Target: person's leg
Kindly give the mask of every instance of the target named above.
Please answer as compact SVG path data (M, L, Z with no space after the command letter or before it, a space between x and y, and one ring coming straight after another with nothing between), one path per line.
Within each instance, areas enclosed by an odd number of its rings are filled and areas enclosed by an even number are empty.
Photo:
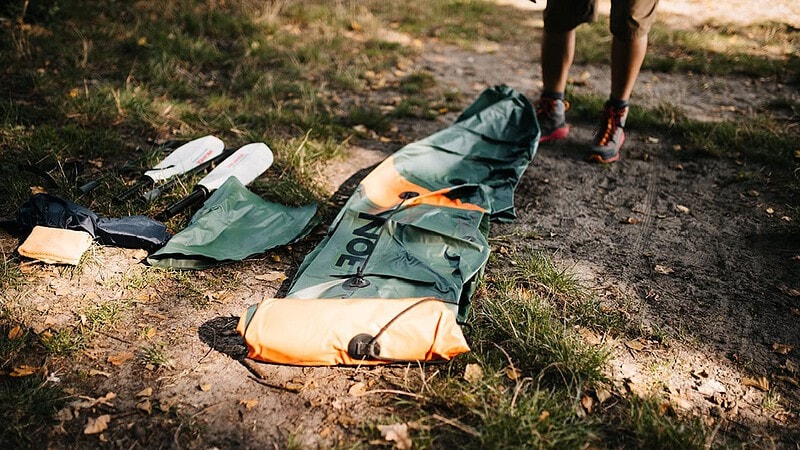
M633 88L638 76L647 51L648 38L646 34L643 36L628 40L620 37L615 36L612 38L611 59L611 98L622 101L629 101Z
M654 20L658 0L612 0L611 21L612 42L611 49L611 88L610 97L605 105L595 133L593 143L587 159L597 162L609 163L619 159L620 151L625 139L624 129L628 112L628 103L645 57L648 43L648 32Z
M544 93L564 93L566 88L568 73L573 61L575 49L575 38L576 34L575 29L563 32L549 32L544 30L541 43L541 68Z
M553 0L547 2L543 15L544 26L541 44L541 57L540 62L543 86L540 96L535 102L536 114L541 130L540 143L567 138L569 129L565 114L569 106L565 98L568 74L574 58L576 37L575 28L582 23L593 20L596 15L595 0Z
M575 29L564 32L555 32L543 31L541 46L541 68L543 84L542 93L535 103L537 117L541 130L540 143L564 139L568 136L569 129L565 114L569 106L564 97L566 88L568 73L574 57L575 41Z

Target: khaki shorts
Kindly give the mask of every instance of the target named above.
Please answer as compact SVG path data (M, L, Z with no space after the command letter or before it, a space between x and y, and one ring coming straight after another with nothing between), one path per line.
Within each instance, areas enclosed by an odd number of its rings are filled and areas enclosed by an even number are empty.
M655 20L655 11L659 0L611 0L610 31L614 36L628 40L646 36ZM594 21L597 17L597 0L548 0L544 12L544 28L549 32L561 33L572 30L581 24Z

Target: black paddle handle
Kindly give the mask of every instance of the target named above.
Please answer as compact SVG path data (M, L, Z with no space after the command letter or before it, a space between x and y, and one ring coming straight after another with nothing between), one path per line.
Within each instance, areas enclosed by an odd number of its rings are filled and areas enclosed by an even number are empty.
M174 204L168 207L156 216L156 219L160 221L165 221L191 206L205 199L208 194L208 190L201 186L198 186L191 194Z
M115 200L121 202L126 200L130 197L147 187L153 186L155 182L153 179L147 176L144 176L128 189L122 193L115 197Z

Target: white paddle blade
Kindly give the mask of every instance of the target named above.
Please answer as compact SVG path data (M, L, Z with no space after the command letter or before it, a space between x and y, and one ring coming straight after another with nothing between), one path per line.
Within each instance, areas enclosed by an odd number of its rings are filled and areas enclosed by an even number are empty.
M210 192L220 187L229 177L234 176L244 185L248 184L266 171L273 163L273 154L270 148L264 143L251 143L242 147L228 157L219 165L201 180L198 183Z
M193 140L177 148L151 170L146 171L144 175L150 178L155 182L163 181L186 172L215 157L222 153L224 149L224 144L219 138L210 135Z

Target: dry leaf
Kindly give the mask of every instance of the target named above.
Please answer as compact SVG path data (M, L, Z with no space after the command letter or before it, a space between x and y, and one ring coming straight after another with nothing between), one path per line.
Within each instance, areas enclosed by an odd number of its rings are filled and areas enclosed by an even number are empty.
M741 385L752 387L759 389L763 391L769 391L769 380L763 376L756 379L747 377L743 377L741 381Z
M198 385L198 387L199 389L204 392L208 392L211 388L213 386L209 383L202 383Z
M179 404L181 399L176 395L166 398L158 398L158 405L159 409L163 412L169 412L171 408Z
M466 366L464 374L464 379L468 382L473 384L478 382L482 380L484 373L482 367L478 364L471 363Z
M791 352L794 348L794 346L790 344L774 343L773 342L772 347L773 351L778 354L785 355L786 355Z
M599 345L603 343L602 338L594 331L587 328L580 327L578 330L579 335L588 343L592 345Z
M581 404L587 413L591 414L594 400L590 396L586 395L583 395L581 399Z
M76 417L71 406L66 406L58 411L55 416L55 418L62 422L64 422L75 419Z
M259 401L258 399L244 399L239 401L239 404L242 405L249 411L255 408L257 405Z
M667 266L660 265L656 265L654 268L654 272L661 274L665 274L663 275L674 273L673 269Z
M109 379L111 375L107 372L102 371L95 369L90 369L89 374L89 376L103 376Z
M543 410L539 416L538 418L538 422L541 422L549 418L550 414L548 410Z
M367 389L366 383L362 382L356 382L349 388L348 393L353 396L358 396L363 395L366 391L366 387Z
M690 212L690 209L684 205L676 204L675 206L675 210L681 213L682 213L686 214Z
M110 401L116 398L117 394L114 392L109 392L104 396L99 398L93 401L90 407L93 407L99 404L103 404L107 406L114 406L112 405L111 405Z
M151 339L156 336L157 332L157 330L153 327L148 327L145 332L144 334L144 338L147 339Z
M284 389L291 392L298 392L302 391L305 385L303 383L297 382L287 382L282 385L283 389Z
M600 388L596 388L595 393L596 397L600 404L602 404L612 397L611 391L605 388L601 387Z
M625 342L625 346L632 350L639 351L643 350L646 347L637 339L636 339Z
M32 375L37 372L41 368L27 365L21 365L17 367L14 367L12 371L8 376L15 377L24 377Z
M281 282L287 279L287 276L283 272L277 271L267 273L254 276L254 279L261 281L266 281L268 282L277 281Z
M152 413L152 406L151 402L149 398L145 398L136 404L136 408L147 413L148 415Z
M153 392L153 391L152 387L148 387L135 394L135 397L148 397L152 396Z
M8 339L11 340L15 340L20 338L24 336L24 332L20 326L16 325L9 331L8 335Z
M116 354L110 355L107 359L108 362L115 366L120 366L127 361L131 359L136 355L130 352L122 352Z
M408 425L404 423L402 424L382 425L378 425L378 429L381 433L383 438L387 441L395 443L395 448L403 450L412 449L413 443L408 435Z
M521 370L517 368L512 366L508 366L505 370L505 373L508 378L515 381L521 378L522 374Z
M139 291L135 296L135 301L143 303L147 303L151 301L151 294L147 292L145 292Z
M712 396L717 393L726 393L726 388L723 384L718 381L714 380L708 380L697 387L698 392L706 396Z
M85 435L97 434L102 432L108 428L108 424L111 419L111 415L105 414L107 415L102 415L96 418L89 418L86 426L83 431Z

